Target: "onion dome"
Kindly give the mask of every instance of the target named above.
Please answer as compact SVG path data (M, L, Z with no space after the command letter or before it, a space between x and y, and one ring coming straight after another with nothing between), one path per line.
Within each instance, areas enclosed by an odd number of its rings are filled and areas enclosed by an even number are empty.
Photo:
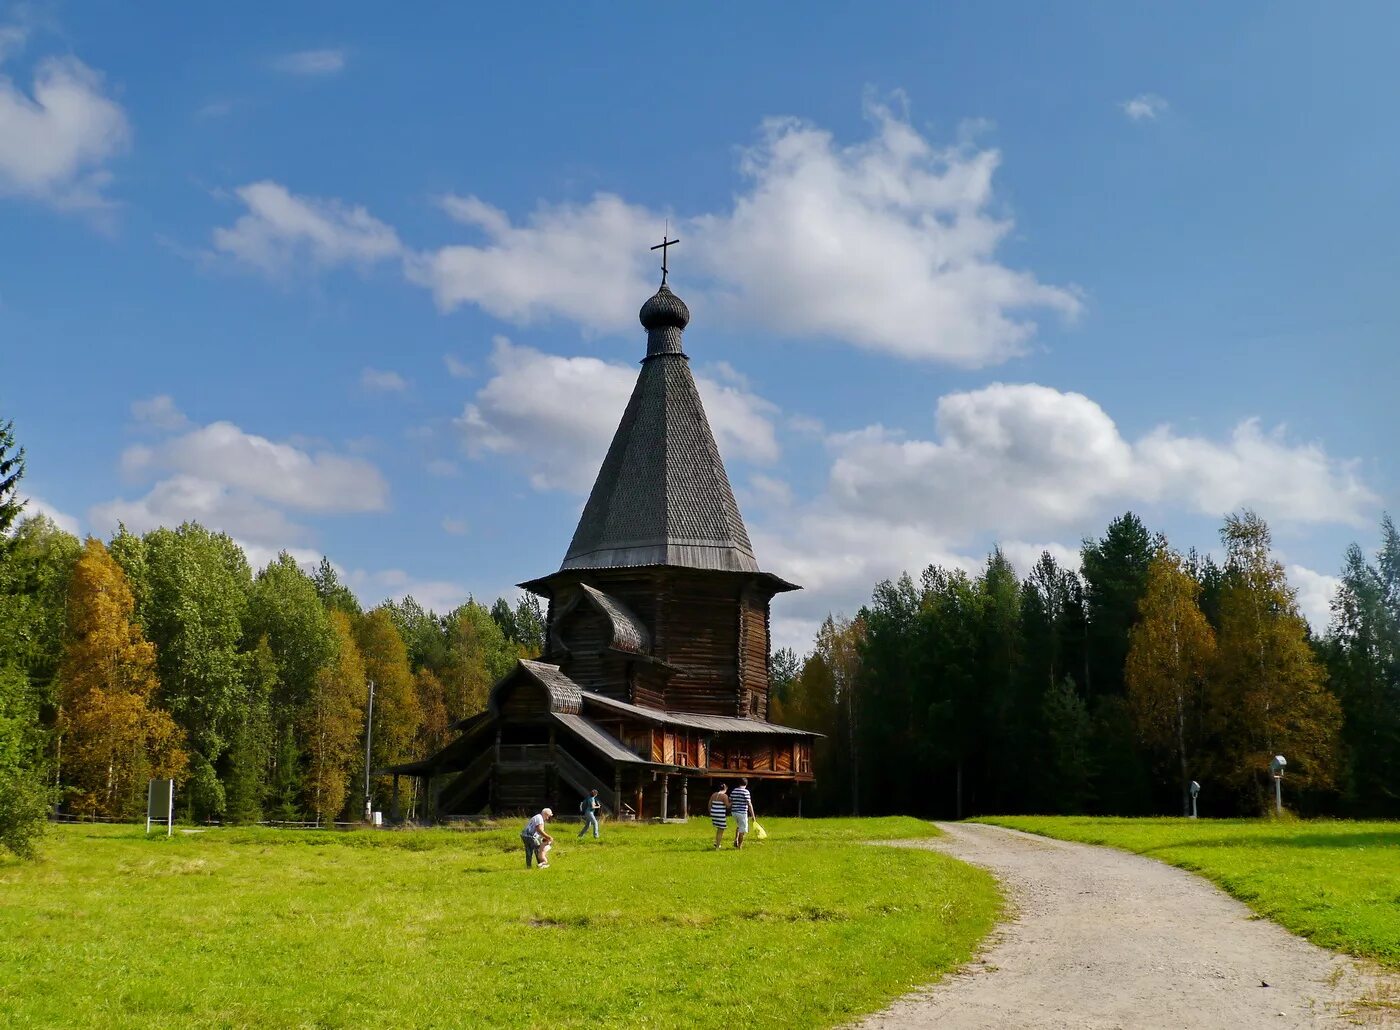
M649 331L664 328L684 329L690 320L690 313L685 303L663 284L653 296L647 300L640 310L639 316L642 326Z

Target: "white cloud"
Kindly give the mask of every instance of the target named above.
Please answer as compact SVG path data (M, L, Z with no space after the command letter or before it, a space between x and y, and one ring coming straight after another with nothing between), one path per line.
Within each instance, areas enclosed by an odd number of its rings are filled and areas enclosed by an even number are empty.
M270 547L274 556L278 548L307 540L309 530L289 519L281 510L227 484L193 475L181 474L157 482L145 496L133 500L117 499L94 506L89 513L91 524L108 534L121 522L134 532L143 533L162 526L175 527L187 521L197 521L212 529L225 532L254 546Z
M550 355L497 337L490 360L494 373L457 420L470 455L498 454L513 456L524 466L535 489L587 490L593 481L638 377L635 366L613 364L594 358ZM764 463L776 460L780 451L772 421L775 405L742 388L699 376L696 381L720 449L727 459Z
M472 366L451 354L443 355L444 366L451 377L461 379L469 378L475 374Z
M1120 108L1131 121L1156 120L1169 106L1166 100L1159 96L1149 93L1144 93L1118 104Z
M62 511L49 504L39 497L30 494L27 498L22 498L23 508L19 521L35 515L44 515L60 529L75 536L82 537L81 524L77 518Z
M1126 440L1108 414L1090 398L1041 386L996 384L981 390L947 395L938 402L934 439L915 439L877 426L828 438L833 462L825 495L794 503L760 487L753 491L758 516L749 527L762 567L805 586L803 592L775 600L774 641L809 648L810 632L828 611L855 612L877 582L907 570L915 575L931 562L975 572L996 542L1023 576L1047 549L1063 567L1078 568L1078 548L1061 542L1094 533L1117 509L1147 506L1213 517L1249 505L1271 521L1300 524L1370 522L1377 500L1350 463L1330 457L1319 444L1290 442L1281 430L1266 434L1253 419L1242 422L1223 439L1183 435L1163 426L1134 441ZM1324 627L1335 580L1294 565L1289 570L1303 610L1316 628Z
M388 486L378 469L368 461L325 452L313 454L292 445L245 432L232 423L221 420L151 446L133 446L122 454L123 469L133 475L172 474L206 479L276 504L313 512L360 512L381 510L387 506Z
M343 70L346 64L347 56L345 51L340 49L313 49L280 55L271 62L275 70L289 74L312 77L333 75Z
M990 526L1010 534L1073 526L1115 504L1160 503L1215 517L1247 505L1269 518L1302 523L1365 523L1376 497L1358 477L1353 463L1331 459L1318 444L1291 444L1280 430L1265 434L1254 420L1242 421L1227 441L1180 435L1164 425L1134 443L1125 440L1108 414L1088 397L1036 385L994 384L984 389L942 397L937 405L937 439L909 439L878 426L830 439L836 455L831 474L832 493L843 507L936 527L956 537Z
M397 372L366 367L362 370L360 382L363 388L373 392L405 392L408 388L408 382Z
M1045 310L1072 317L1081 306L1075 294L1003 265L995 254L1014 224L999 208L991 185L1000 154L965 143L939 148L884 106L868 105L873 135L863 143L840 146L828 131L788 118L767 121L759 144L745 151L740 168L748 184L728 212L701 214L681 221L679 231L688 255L683 264L686 299L738 322L798 336L836 338L868 349L973 367L999 361L1022 351L1037 328L1029 313ZM633 327L639 299L649 293L656 274L648 248L663 218L605 192L582 204L542 205L520 225L477 197L448 197L443 203L449 214L486 237L481 245L454 245L408 259L409 277L432 289L442 310L470 302L501 318L523 323L546 317L565 317L597 331Z
M359 597L366 607L371 608L387 600L399 601L410 595L427 609L443 614L451 611L466 601L471 594L467 587L454 581L417 578L400 569L369 571L361 569L352 569L343 574L344 581Z
M51 57L38 62L30 92L25 94L10 78L0 74L0 194L41 200L61 208L101 208L110 205L102 192L111 178L106 163L129 145L130 129L124 109L106 94L101 75L74 57ZM0 42L0 51L12 51L24 38L13 27Z
M178 409L170 395L157 395L150 398L134 401L131 406L132 415L138 422L159 430L176 431L189 426L189 419Z
M1326 631L1332 620L1331 603L1341 585L1341 581L1338 577L1320 573L1297 564L1290 564L1286 570L1291 586L1296 590L1298 607L1315 632L1320 634Z
M451 535L465 535L469 529L468 523L463 519L444 517L441 522L441 526L443 531Z
M551 316L572 319L591 329L616 330L635 325L636 310L654 286L647 246L659 219L611 194L600 194L584 205L542 205L517 227L503 212L474 197L444 197L443 207L454 220L479 230L486 240L481 246L458 244L412 257L406 264L409 279L431 289L439 307L446 312L469 302L498 317L525 325Z
M444 459L434 459L427 462L425 467L429 474L439 478L452 478L460 474L460 468L455 462Z
M400 255L402 247L395 231L360 207L347 205L337 200L294 195L283 185L270 181L260 181L240 187L234 192L248 210L229 227L215 228L212 241L216 250L272 276L308 264L320 268L351 264L364 270L376 262Z

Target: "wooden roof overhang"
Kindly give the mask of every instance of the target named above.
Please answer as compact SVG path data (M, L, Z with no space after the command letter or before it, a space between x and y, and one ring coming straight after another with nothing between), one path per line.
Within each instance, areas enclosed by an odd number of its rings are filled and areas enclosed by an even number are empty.
M777 735L816 738L825 736L816 732L752 719L674 712L632 704L587 691L580 691L585 705L593 705L649 724L701 730L713 734Z

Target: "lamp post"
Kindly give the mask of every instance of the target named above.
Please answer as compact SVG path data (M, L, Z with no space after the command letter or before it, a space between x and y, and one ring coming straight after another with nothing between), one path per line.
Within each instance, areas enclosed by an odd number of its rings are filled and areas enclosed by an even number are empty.
M1281 783L1287 763L1286 758L1280 754L1276 754L1271 761L1269 767L1275 783L1276 805L1276 814L1281 815L1283 811L1281 797Z
M1191 808L1191 818L1198 818L1197 803L1197 799L1200 789L1200 784L1196 781L1192 780L1190 784Z

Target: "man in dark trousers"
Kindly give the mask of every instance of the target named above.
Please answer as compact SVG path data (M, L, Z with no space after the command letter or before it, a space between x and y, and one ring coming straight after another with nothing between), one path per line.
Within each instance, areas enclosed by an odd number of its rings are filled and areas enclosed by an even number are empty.
M583 815L584 824L577 836L582 839L591 827L594 840L599 839L600 833L598 814L601 808L598 798L599 791L595 788L580 802L580 810Z

